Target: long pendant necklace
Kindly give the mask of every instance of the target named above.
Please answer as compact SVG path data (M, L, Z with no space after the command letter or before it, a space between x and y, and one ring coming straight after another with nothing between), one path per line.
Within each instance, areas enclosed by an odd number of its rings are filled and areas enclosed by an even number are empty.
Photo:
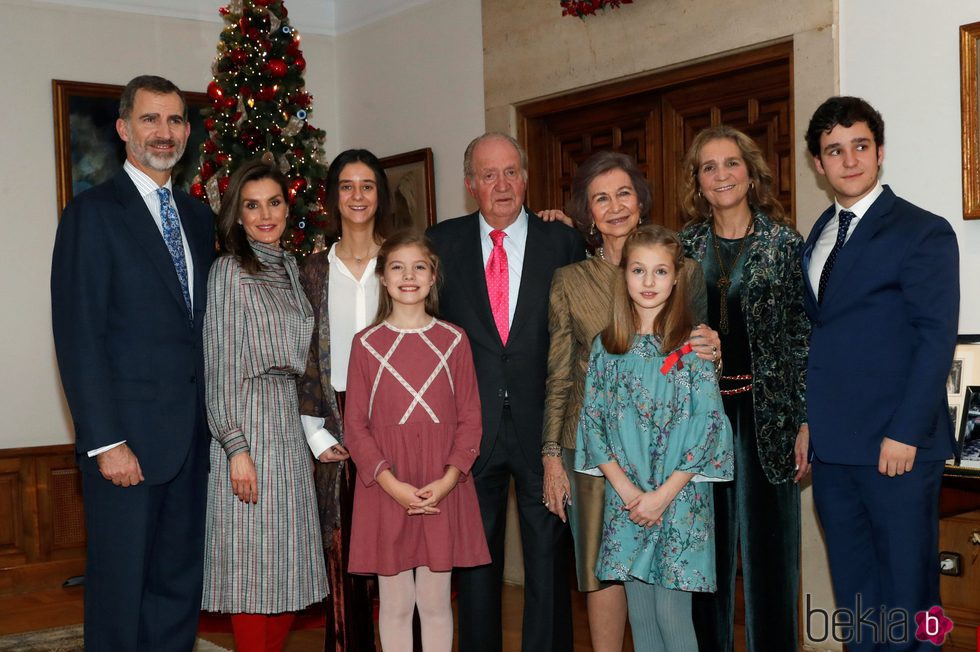
M719 278L717 282L719 293L719 333L728 334L729 330L728 309L729 291L731 284L731 276L744 251L754 221L750 219L743 237L740 242L739 247L736 253L727 269L718 244L718 237L712 228L711 239L719 267Z

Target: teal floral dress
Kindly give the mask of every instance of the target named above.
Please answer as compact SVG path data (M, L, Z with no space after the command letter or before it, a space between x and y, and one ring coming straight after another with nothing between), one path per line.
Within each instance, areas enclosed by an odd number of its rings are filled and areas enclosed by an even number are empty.
M646 529L633 523L611 484L606 482L603 533L595 573L600 580L627 581L636 579L671 589L702 592L716 590L714 538L713 497L702 482L728 480L733 478L732 430L722 405L713 366L691 353L675 357L672 365L653 336L638 335L625 355L607 354L599 336L594 341L586 374L585 396L577 434L576 471L591 473L601 464L616 460L633 483L644 491L656 490L676 470L695 474L666 509L661 524Z

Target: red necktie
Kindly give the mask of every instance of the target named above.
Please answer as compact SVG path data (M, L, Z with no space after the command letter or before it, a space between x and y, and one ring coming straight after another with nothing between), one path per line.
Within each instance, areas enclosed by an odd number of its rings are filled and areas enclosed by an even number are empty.
M506 252L503 246L503 239L506 234L500 230L494 230L489 233L494 245L488 260L485 272L490 304L495 323L502 342L506 345L509 333L509 291L508 260Z

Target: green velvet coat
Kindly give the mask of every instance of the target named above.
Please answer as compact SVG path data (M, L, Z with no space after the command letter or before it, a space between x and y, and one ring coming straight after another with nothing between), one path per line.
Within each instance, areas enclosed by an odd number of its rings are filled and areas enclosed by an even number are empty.
M759 460L769 481L774 484L792 481L795 471L794 445L800 425L806 422L805 386L810 326L803 307L804 282L800 261L803 245L803 238L792 228L775 222L760 212L754 215L755 236L746 253L741 303L748 332L752 366L753 384L752 389ZM698 221L688 225L679 233L688 256L701 263L709 249L710 221Z

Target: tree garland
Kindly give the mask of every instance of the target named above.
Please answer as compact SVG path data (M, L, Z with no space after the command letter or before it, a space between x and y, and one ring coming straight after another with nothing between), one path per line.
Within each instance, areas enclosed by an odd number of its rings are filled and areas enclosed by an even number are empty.
M618 8L622 4L632 4L633 0L560 0L563 16L574 16L583 19L589 15L595 15L599 9L604 10L608 8Z

